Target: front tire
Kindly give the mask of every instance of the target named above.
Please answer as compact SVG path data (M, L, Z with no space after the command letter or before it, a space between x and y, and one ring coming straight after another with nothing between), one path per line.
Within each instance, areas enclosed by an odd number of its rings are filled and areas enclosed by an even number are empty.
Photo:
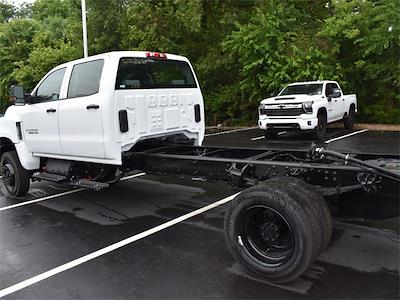
M321 245L320 231L316 228L316 217L312 213L308 203L304 203L301 197L294 197L293 190L290 186L267 181L244 191L235 198L225 216L225 233L229 249L237 261L253 272L266 278L271 282L284 283L289 282L297 278L307 270L318 255Z
M29 191L30 183L30 175L28 171L23 168L15 151L11 151L3 153L0 162L0 170L2 177L3 184L8 193L12 196L17 197L25 195Z
M317 140L321 141L325 140L327 127L327 117L325 113L321 112L319 112L317 117L318 119L318 123L315 129L314 130L314 136Z

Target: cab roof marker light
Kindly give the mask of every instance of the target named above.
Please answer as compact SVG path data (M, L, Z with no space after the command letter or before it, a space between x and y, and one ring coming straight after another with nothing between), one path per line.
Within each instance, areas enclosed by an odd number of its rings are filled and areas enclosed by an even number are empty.
M146 57L152 58L156 58L167 59L167 55L165 53L153 52L146 52Z

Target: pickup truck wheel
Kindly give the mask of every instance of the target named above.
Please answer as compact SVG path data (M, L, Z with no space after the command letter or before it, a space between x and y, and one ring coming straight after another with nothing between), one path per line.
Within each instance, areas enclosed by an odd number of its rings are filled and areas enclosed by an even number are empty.
M15 151L10 152L6 152L2 155L0 164L3 183L5 188L9 194L16 197L25 195L28 192L30 184L30 176L29 172L24 169L21 164Z
M349 130L353 130L354 126L355 116L355 110L353 106L352 106L349 111L349 114L345 116L343 120L344 124L344 127Z
M233 201L225 216L225 233L228 247L237 261L251 271L266 278L271 282L284 283L294 280L306 271L313 262L316 256L316 250L320 245L319 235L313 226L315 216L303 205L302 199L293 197L292 189L284 184L278 184L267 181L248 189L239 194Z
M314 187L302 180L298 178L292 177L276 177L267 181L270 182L275 182L279 184L284 184L291 187L294 194L298 197L302 198L302 202L307 204L315 218L316 223L315 226L319 228L319 232L321 241L320 247L317 252L317 256L327 249L332 236L333 226L333 222L330 210L326 202L322 196Z
M314 131L314 135L317 140L322 141L325 139L327 126L327 118L325 114L323 113L319 113L317 119L318 117L318 123Z

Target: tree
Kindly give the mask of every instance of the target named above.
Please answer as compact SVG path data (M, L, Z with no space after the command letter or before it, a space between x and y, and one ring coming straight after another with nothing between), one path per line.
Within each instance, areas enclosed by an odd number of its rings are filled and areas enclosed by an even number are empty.
M300 80L337 79L347 91L358 93L362 119L373 122L400 122L400 74L399 66L400 44L400 7L397 0L192 0L87 0L89 55L115 50L149 50L180 54L188 57L193 64L200 82L206 105L206 115L209 123L225 122L244 123L254 122L257 117L257 107L260 100L280 90L286 83ZM9 86L14 83L22 83L29 91L51 67L66 61L82 57L81 0L37 0L34 4L16 8L4 0L0 0L0 103L6 103Z
M237 93L236 97L227 92L227 95L232 99L226 99L230 107L236 107L236 111L232 111L232 117L251 118L255 116L244 113L256 111L259 101L267 96L278 91L287 83L295 81L321 80L326 79L341 80L341 67L334 59L331 48L324 39L315 35L322 21L313 15L298 1L289 1L283 2L275 0L269 0L263 2L254 15L247 24L237 26L237 30L232 33L223 43L224 49L240 66L238 79L232 88ZM236 86L240 87L239 91Z
M13 5L9 3L4 0L0 0L0 23L8 22L10 19L14 17L16 13L16 9Z
M353 90L357 92L363 119L371 122L400 123L400 97L399 93L400 83L399 61L400 49L400 7L397 0L353 0L349 1L332 1L332 7L334 11L332 16L326 19L324 27L319 35L330 38L330 43L334 44L336 58L344 67L343 71Z
M39 30L39 25L36 21L27 19L13 19L5 26L0 26L0 99L2 99L2 106L6 106L8 99L9 87L16 82L15 73L20 63L26 60L30 53L33 39L35 35Z

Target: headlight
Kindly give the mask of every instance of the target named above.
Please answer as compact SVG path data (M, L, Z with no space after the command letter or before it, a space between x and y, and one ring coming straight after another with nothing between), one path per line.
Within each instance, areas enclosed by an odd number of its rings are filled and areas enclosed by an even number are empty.
M306 113L310 113L310 115L313 111L312 106L314 102L312 101L307 101L309 102L304 102L303 104L303 108Z

